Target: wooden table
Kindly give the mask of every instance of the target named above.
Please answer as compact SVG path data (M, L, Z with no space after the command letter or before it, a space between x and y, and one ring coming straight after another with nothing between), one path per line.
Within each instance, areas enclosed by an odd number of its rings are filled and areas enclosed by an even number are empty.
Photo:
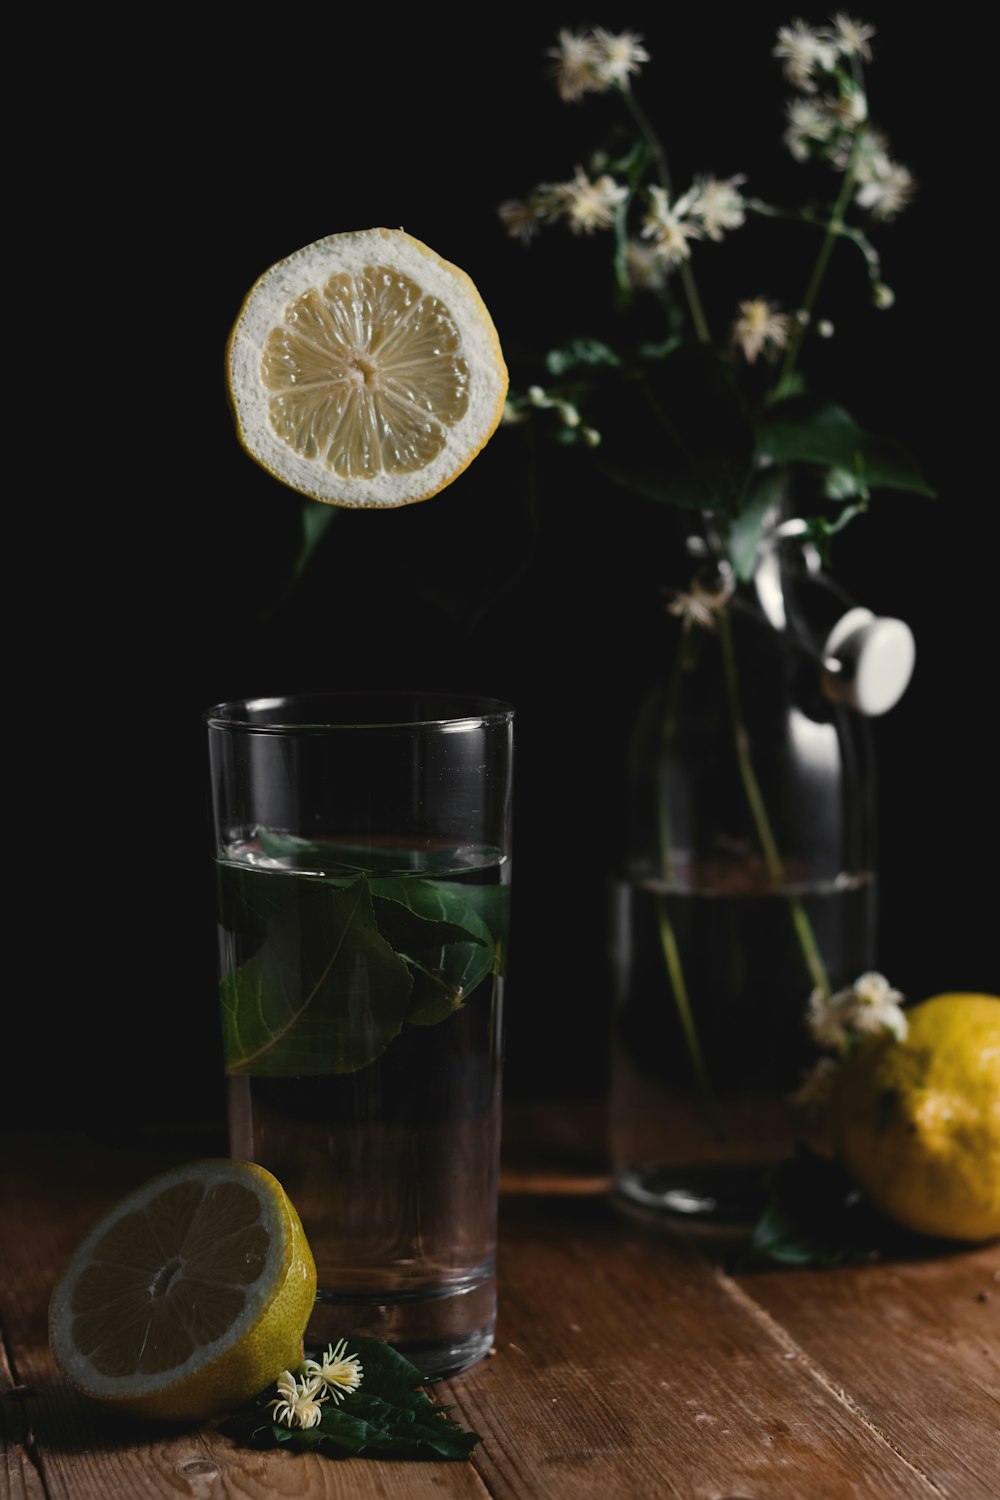
M609 1204L593 1109L574 1105L510 1109L500 1252L500 1315L495 1353L432 1393L483 1438L469 1462L390 1461L242 1450L210 1425L181 1433L114 1422L69 1391L54 1369L46 1343L46 1308L54 1277L97 1214L152 1172L222 1145L182 1136L137 1141L126 1149L57 1134L5 1138L0 1258L2 1497L14 1499L171 1496L202 1500L296 1496L334 1500L486 1500L891 1500L998 1500L1000 1486L1000 1245L843 1269L731 1272L718 1248L622 1218Z

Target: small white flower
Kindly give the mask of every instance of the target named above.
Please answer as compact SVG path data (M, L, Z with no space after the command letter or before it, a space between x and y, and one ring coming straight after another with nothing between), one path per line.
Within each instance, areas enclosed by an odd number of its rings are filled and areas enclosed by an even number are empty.
M609 82L600 78L596 69L601 57L590 33L576 33L563 29L558 32L558 43L556 47L549 49L547 55L556 60L553 72L560 97L567 102L576 102L588 91L604 91L610 86Z
M738 319L732 324L731 341L741 349L748 363L753 364L762 353L770 354L784 348L788 343L794 320L791 315L779 312L776 305L761 297L740 302Z
M734 591L735 581L730 577L714 578L712 586L707 586L695 577L688 591L669 590L673 600L667 606L668 612L683 620L710 630L715 629L715 618L723 609Z
M723 236L723 231L735 229L742 226L746 219L746 202L738 187L747 180L744 175L737 175L724 180L709 177L697 179L693 191L691 213L700 223L711 240L718 242Z
M322 1402L327 1398L320 1380L308 1378L298 1380L286 1369L276 1381L279 1398L268 1403L274 1410L273 1422L291 1427L311 1428L320 1422L322 1415Z
M657 290L665 285L667 277L667 268L663 259L657 252L655 247L644 244L640 241L630 240L625 249L625 260L626 272L630 285L637 290Z
M363 1369L356 1354L347 1354L347 1340L341 1339L336 1346L329 1345L320 1364L313 1360L306 1360L301 1368L305 1376L336 1401L340 1401L360 1386L363 1375Z
M597 57L594 65L598 76L604 83L625 85L630 75L638 72L641 65L651 60L642 43L642 37L633 32L627 31L615 34L596 26L591 34Z
M502 223L511 237L528 244L539 231L542 218L546 215L538 199L530 198L525 200L515 199L508 200L501 204L497 211Z
M777 42L771 54L782 60L784 76L795 87L804 91L811 91L815 88L814 73L818 70L832 73L836 62L836 50L829 36L807 25L802 20L794 20L791 25L781 27L777 34Z
M887 1031L900 1040L906 1038L908 1023L899 1003L903 998L902 994L891 987L884 976L876 972L866 972L857 978L853 985L830 996L816 988L810 997L807 1015L807 1024L815 1040L820 1044L843 1053L857 1035Z
M874 305L881 310L887 310L895 304L895 294L889 286L881 282L874 285L872 294Z
M651 203L643 220L642 235L653 240L657 254L669 266L675 266L690 257L690 240L703 238L703 230L699 224L686 217L692 208L694 197L693 191L685 194L672 205L666 192L662 187L655 185L649 188Z
M855 195L855 202L877 219L888 220L896 216L910 201L916 186L913 176L906 167L886 159L869 167L863 180L859 172L859 185Z
M835 127L835 123L829 112L813 99L798 97L789 101L786 106L786 113L789 123L783 137L784 143L795 160L805 161L819 148L829 141Z
M822 319L817 323L816 332L821 338L828 339L834 337L835 329L833 322L828 319Z
M869 42L876 34L876 27L853 19L842 13L837 13L833 19L834 30L832 39L839 52L846 57L858 56L867 62L873 57Z
M573 182L562 186L563 211L568 219L570 229L575 233L591 234L595 229L609 228L614 224L614 209L628 198L628 188L618 183L610 175L606 174L592 181L581 168L577 168Z

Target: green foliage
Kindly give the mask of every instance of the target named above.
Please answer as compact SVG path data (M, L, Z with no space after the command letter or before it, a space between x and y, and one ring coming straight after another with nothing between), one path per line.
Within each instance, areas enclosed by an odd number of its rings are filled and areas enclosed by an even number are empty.
M429 1456L452 1460L466 1460L480 1440L479 1435L460 1426L420 1388L429 1382L421 1372L387 1344L367 1338L350 1339L350 1353L358 1355L363 1371L362 1384L338 1403L331 1399L324 1403L320 1424L311 1428L291 1428L273 1422L271 1404L279 1393L272 1385L249 1404L230 1415L219 1430L242 1445L260 1449L283 1447L295 1451L315 1451L337 1458L349 1454L399 1458Z
M893 439L864 430L840 404L809 394L805 359L834 329L825 314L827 280L851 256L865 268L870 317L883 318L893 303L873 235L907 206L915 184L909 170L891 158L887 134L870 122L865 78L871 29L837 15L827 27L782 27L772 50L791 93L782 143L796 160L828 169L829 193L794 207L745 195L746 172L723 181L702 175L682 184L674 178L668 151L637 91L637 76L651 60L638 37L599 30L560 31L555 74L562 99L579 103L589 94L608 94L612 122L605 145L580 155L573 180L540 184L523 199L505 203L500 215L526 243L561 224L577 237L608 242L611 276L577 299L586 310L578 336L543 357L550 385L532 386L526 400L511 389L511 409L532 417L545 410L545 433L562 447L587 447L604 479L658 504L710 516L720 565L747 579L766 514L778 514L758 479L765 464L785 474L781 516L801 521L794 533L827 551L832 537L867 508L877 489L934 496L914 457ZM789 256L773 264L771 281L790 268L793 282L783 295L733 297L732 259L753 236L752 221L770 220L769 235L794 224ZM708 280L729 256L719 296ZM798 470L810 479L809 496L795 480ZM760 275L751 257L745 280ZM789 517L788 496L803 510Z
M280 875L237 867L222 867L223 912L240 928L256 921L259 943L252 957L228 972L219 984L226 1071L235 1074L277 1076L342 1074L365 1067L381 1054L405 1024L433 1025L449 1017L499 965L499 937L506 927L505 891L465 888L453 882L419 877L396 877Z

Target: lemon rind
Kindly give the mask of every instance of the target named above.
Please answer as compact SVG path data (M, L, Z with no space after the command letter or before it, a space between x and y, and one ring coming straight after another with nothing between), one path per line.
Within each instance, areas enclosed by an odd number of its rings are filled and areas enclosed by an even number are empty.
M333 234L305 246L268 268L251 287L238 313L226 345L227 392L240 443L252 459L284 485L317 501L347 508L394 508L432 498L458 477L481 451L499 425L507 394L509 378L495 326L471 276L401 229L379 228ZM340 476L316 461L300 457L273 432L268 415L268 395L260 376L261 352L270 329L281 323L286 305L309 288L321 286L335 273L357 274L372 263L384 262L415 280L425 293L439 298L454 316L462 331L462 353L473 373L467 412L455 426L445 427L445 445L430 463L413 473L356 478Z

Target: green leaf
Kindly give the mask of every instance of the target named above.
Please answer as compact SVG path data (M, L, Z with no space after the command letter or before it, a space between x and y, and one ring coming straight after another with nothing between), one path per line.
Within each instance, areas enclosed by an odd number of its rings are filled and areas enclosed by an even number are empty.
M428 867L428 855L419 847L402 848L379 844L370 840L356 845L340 840L308 840L295 835L258 828L257 835L262 850L268 857L276 859L294 859L296 868L353 876L361 873L390 875L426 871ZM436 847L433 856L436 868L452 868L467 846Z
M306 876L277 878L272 884L294 890L295 899L282 906L268 919L263 945L248 962L230 972L220 983L224 1055L228 1073L275 1076L336 1074L355 1071L373 1061L400 1030L410 1004L412 984L410 970L377 929L368 882L363 875L344 888Z
M843 408L831 403L824 404L795 399L772 408L770 416L757 428L757 453L779 463L800 462L845 470L861 475L869 489L886 488L907 491L933 499L935 493L923 477L913 456L895 440L866 432Z
M622 363L620 356L608 345L594 338L579 338L571 341L568 345L549 351L545 359L546 368L549 374L560 378L574 369L602 366L619 368Z
M749 1263L823 1267L867 1263L909 1244L912 1248L912 1236L889 1223L869 1205L839 1162L822 1156L800 1142L795 1156L765 1174L768 1202L753 1229L748 1250Z
M412 999L405 1020L416 1025L436 1024L462 1005L480 982L497 967L497 940L470 898L471 889L452 882L421 879L379 879L372 882L373 903L379 929L408 965L413 979Z
M728 549L730 558L738 577L745 582L752 577L758 561L758 548L765 520L774 505L780 501L787 487L787 477L781 470L773 470L766 473L757 481L750 499L730 524Z
M756 437L728 365L712 349L687 345L630 373L629 378L603 382L588 407L588 421L603 437L595 458L610 480L630 491L678 507L734 515L739 511L751 473Z
M338 508L321 502L309 500L302 507L302 541L294 569L294 578L300 578L316 548L330 525Z
M323 1404L321 1423L311 1429L289 1428L272 1422L270 1402L277 1398L277 1386L271 1386L253 1402L231 1414L219 1429L235 1441L259 1449L282 1446L298 1451L324 1451L330 1456L344 1453L416 1457L430 1453L445 1459L466 1460L482 1438L453 1421L446 1408L436 1405L420 1387L429 1383L426 1377L385 1342L358 1337L349 1341L349 1352L358 1355L363 1372L361 1386L338 1403L330 1400Z

